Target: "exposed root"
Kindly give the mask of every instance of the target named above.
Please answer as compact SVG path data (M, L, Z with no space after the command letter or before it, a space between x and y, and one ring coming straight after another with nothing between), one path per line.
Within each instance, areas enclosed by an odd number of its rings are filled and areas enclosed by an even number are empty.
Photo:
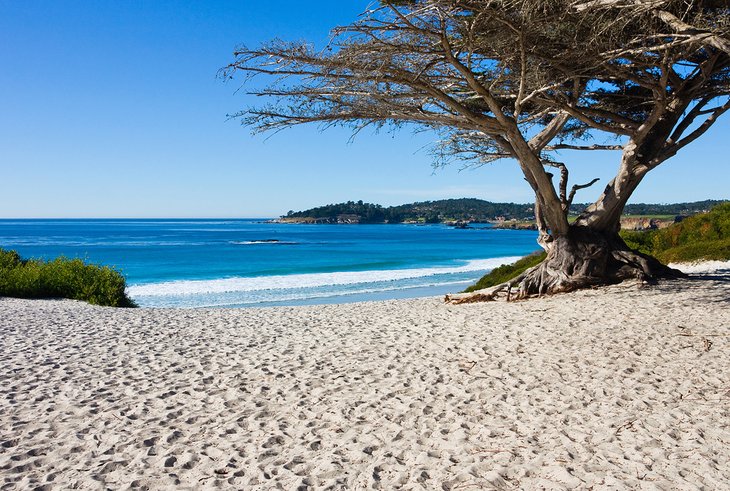
M491 301L496 300L496 295L505 288L505 284L504 284L493 287L479 290L468 293L461 294L445 295L445 302L457 305L465 303L473 303Z
M567 292L603 285L614 284L633 279L644 282L653 282L659 279L685 277L680 271L667 267L654 258L629 249L618 235L605 236L584 227L574 227L567 237L559 237L553 243L546 260L509 281L489 288L463 294L447 295L444 301L454 304L469 303L496 300L505 295L507 300Z
M497 300L500 294L505 293L507 302L511 299L512 290L516 284L520 282L540 266L540 265L528 269L516 277L508 281L488 288L477 290L472 292L449 295L445 295L445 302L453 304L472 303Z

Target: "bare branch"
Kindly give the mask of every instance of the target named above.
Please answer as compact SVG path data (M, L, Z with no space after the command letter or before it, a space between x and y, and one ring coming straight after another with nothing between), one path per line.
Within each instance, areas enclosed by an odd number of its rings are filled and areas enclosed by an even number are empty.
M668 144L673 144L680 139L684 132L695 120L699 116L703 113L702 109L713 99L710 95L701 99L686 115L675 128L668 140Z
M633 131L614 124L600 122L592 118L574 105L553 101L554 104L576 119L595 129L610 133L625 135L631 135Z
M532 149L538 152L540 151L561 132L563 128L570 118L569 113L560 113L553 118L543 129L529 141L529 144Z
M564 163L560 162L556 162L547 160L542 160L545 165L554 167L559 169L561 173L560 184L559 182L560 198L561 202L563 206L563 209L566 213L569 206L568 200L566 196L568 180L569 176L569 172L567 168Z
M685 137L669 147L650 163L651 167L654 167L658 165L662 162L673 156L681 149L697 139L705 133L721 115L730 110L730 98L725 104L715 109L709 117L697 128Z
M653 13L670 27L674 30L675 34L687 36L687 41L691 41L697 43L706 43L721 51L730 54L730 41L711 31L698 29L696 26L692 26L683 22L673 14L665 10L660 10L656 9Z
M520 116L525 91L525 87L527 83L526 76L527 78L527 59L524 41L524 34L520 29L518 40L519 40L520 54L520 68L519 87L516 98L513 116L516 120Z
M576 193L578 190L587 188L591 186L600 180L598 177L588 183L580 185L574 185L572 188L567 200L567 207L568 210L572 203Z
M611 150L623 150L623 145L604 145L596 144L584 146L579 145L563 144L555 144L544 147L544 151L567 150L589 151L604 150L602 151Z

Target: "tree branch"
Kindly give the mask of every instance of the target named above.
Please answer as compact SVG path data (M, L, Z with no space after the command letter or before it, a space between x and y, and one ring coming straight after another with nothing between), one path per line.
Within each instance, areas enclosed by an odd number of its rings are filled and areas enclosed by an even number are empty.
M553 145L545 146L543 149L547 151L564 150L595 151L596 150L623 150L624 147L621 145L603 145L595 144L586 146L567 144L557 144Z
M714 98L710 96L706 96L699 101L697 103L680 122L676 127L669 138L667 143L672 144L678 141L686 130L695 120L698 116L702 114L702 109Z
M628 136L632 135L633 131L620 126L600 123L591 118L573 105L555 101L551 101L560 108L578 120L593 128L610 133L619 134Z
M574 185L571 190L571 191L567 200L567 208L569 209L572 204L575 195L578 190L587 188L591 186L600 180L598 177L588 183L580 185Z
M715 33L708 30L699 29L683 22L678 18L666 10L654 10L654 14L674 30L676 34L688 36L688 41L700 43L707 43L715 48L730 55L730 42Z
M547 160L543 160L544 165L554 167L559 169L561 174L559 186L559 196L563 207L563 211L567 212L568 205L567 194L567 187L569 175L569 171L564 163L551 161Z
M664 161L673 156L681 149L697 139L705 133L722 114L730 110L730 98L725 104L715 109L709 117L697 128L685 137L669 147L650 163L650 167L655 167Z
M539 152L552 140L558 135L570 118L569 113L559 113L536 135L528 142L530 147L537 152Z

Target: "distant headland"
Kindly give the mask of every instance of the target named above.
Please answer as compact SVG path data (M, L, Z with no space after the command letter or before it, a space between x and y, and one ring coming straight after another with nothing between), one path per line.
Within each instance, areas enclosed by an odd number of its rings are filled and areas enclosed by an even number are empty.
M492 202L474 198L461 198L419 202L387 207L378 204L366 203L361 200L321 206L301 211L290 211L285 215L274 221L280 223L309 224L429 224L441 223L464 228L473 223L488 223L500 228L529 229L534 227L534 204L529 204ZM707 211L723 200L706 200L697 202L666 204L630 204L625 207L624 214L625 228L661 228L684 217ZM588 205L584 204L573 204L569 213L576 216Z

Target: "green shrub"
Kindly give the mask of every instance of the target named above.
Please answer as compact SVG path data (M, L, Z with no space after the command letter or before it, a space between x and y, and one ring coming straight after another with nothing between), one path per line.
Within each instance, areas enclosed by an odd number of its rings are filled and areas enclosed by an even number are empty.
M629 247L638 251L655 257L664 263L675 262L689 262L703 260L730 260L730 202L715 206L710 212L696 215L688 218L665 229L641 232L637 231L622 231L621 236Z
M702 260L726 260L730 259L730 238L720 240L689 244L668 249L657 254L657 259L666 264L670 263L687 262Z
M638 251L644 254L651 255L654 248L653 243L653 238L657 231L653 230L645 231L622 230L620 234L624 241L630 248Z
M541 251L537 251L527 256L526 256L511 264L499 266L479 279L476 284L469 287L463 291L468 293L473 291L491 287L505 282L517 276L526 270L541 263L546 257L546 253Z
M134 303L125 293L126 282L121 273L111 267L86 264L80 259L57 258L51 261L23 260L16 252L0 249L0 296L24 298L66 298L85 301L97 305L120 307L135 307Z

